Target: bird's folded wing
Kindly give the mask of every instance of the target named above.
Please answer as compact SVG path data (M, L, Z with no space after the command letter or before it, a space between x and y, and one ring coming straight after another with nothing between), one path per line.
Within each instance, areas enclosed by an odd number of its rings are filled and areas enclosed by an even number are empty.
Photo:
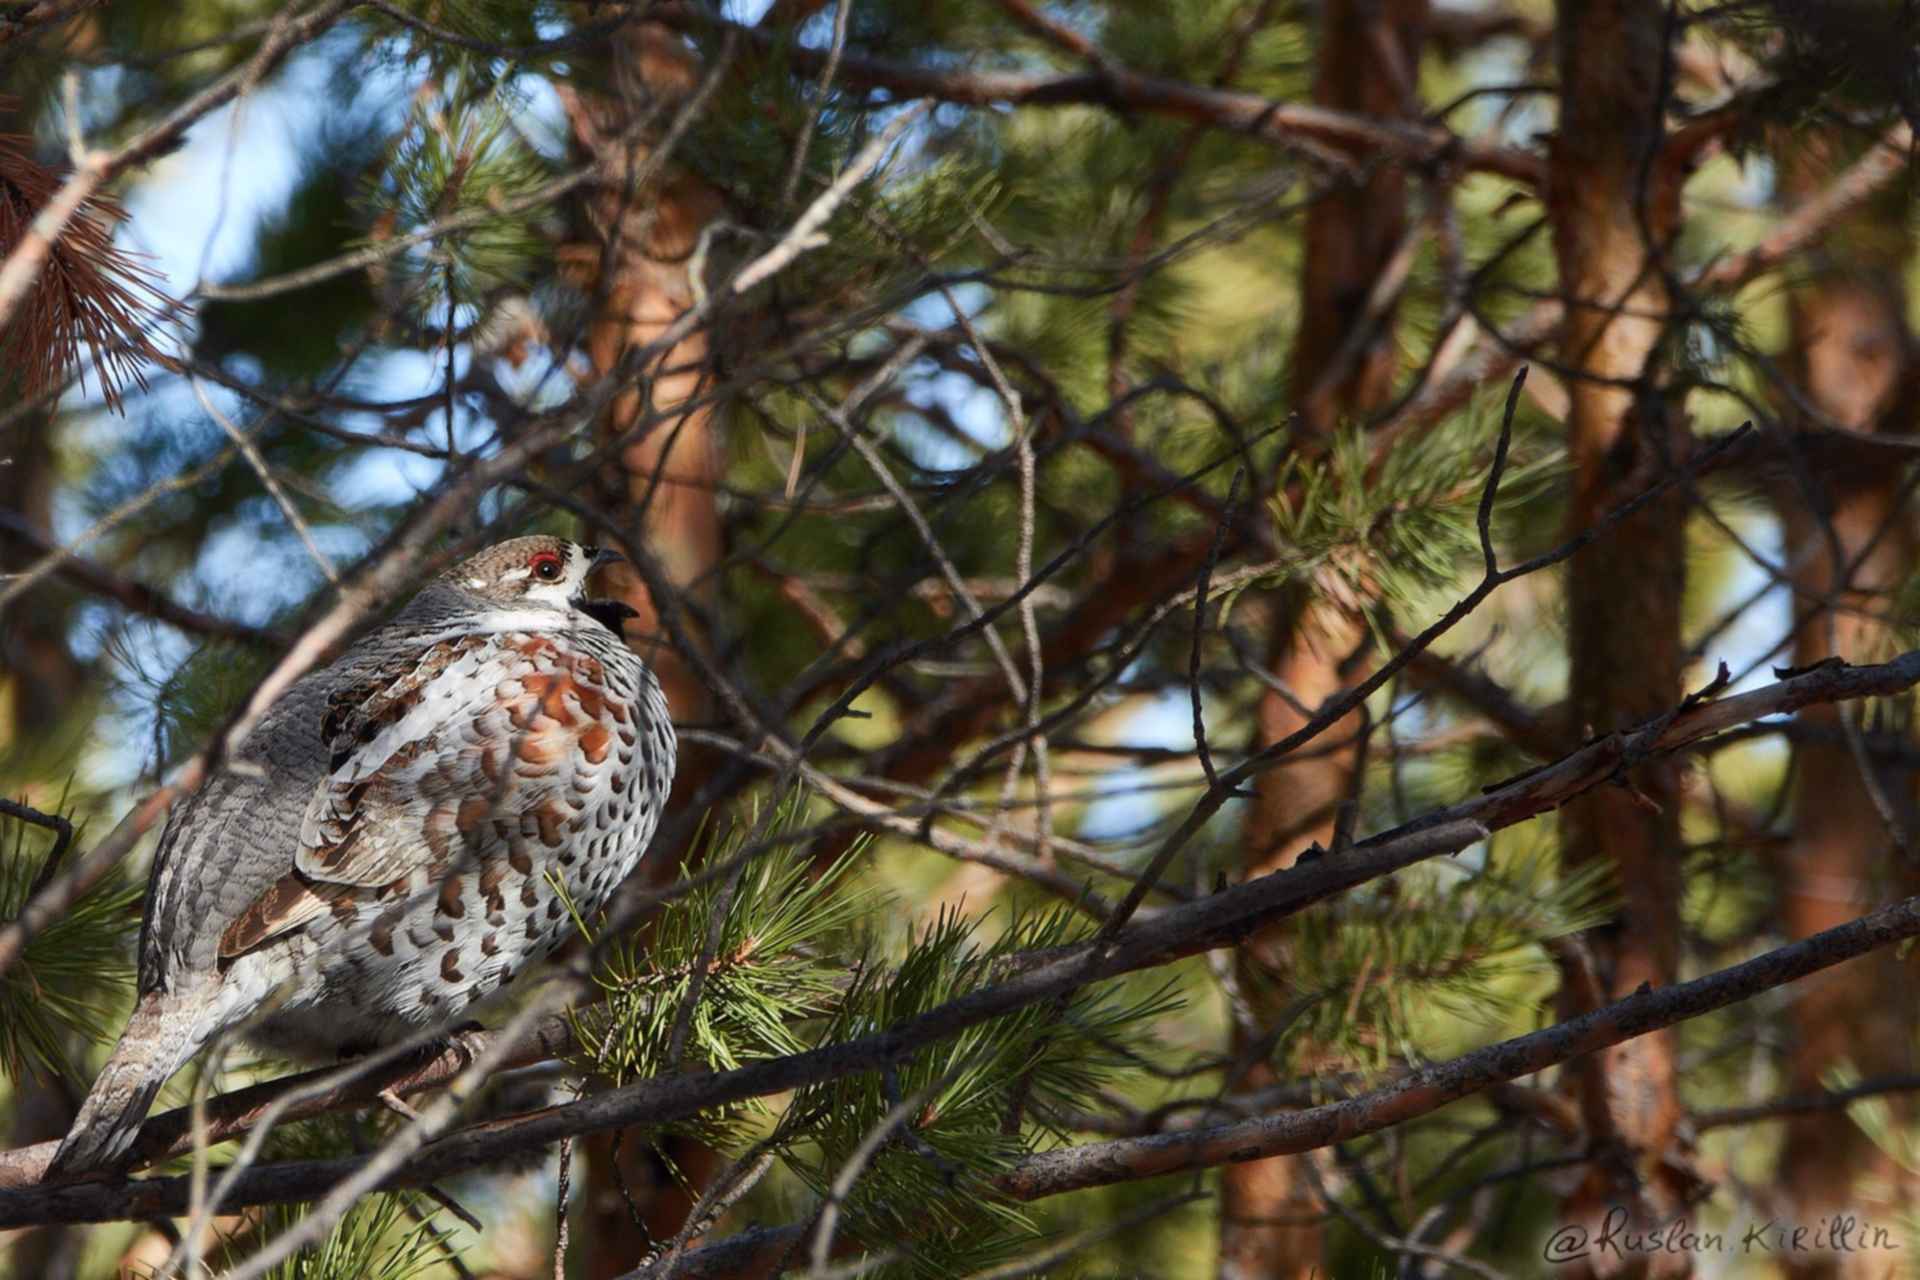
M544 837L566 817L565 799L585 724L567 657L541 637L482 634L450 638L382 667L331 696L322 727L331 767L309 802L290 872L261 895L224 934L219 953L228 959L309 921L359 890L388 888L403 892L414 872L424 867L435 878L459 861L502 856L524 836Z
M501 749L503 636L477 635L444 640L409 661L395 663L338 692L330 700L321 731L329 752L329 770L305 812L294 868L313 880L345 885L379 887L406 876L426 859L443 860L441 849L428 850L429 835L449 816L455 816L463 800L489 811L512 800L500 785L506 778L487 777L488 748ZM451 802L455 815L437 813Z

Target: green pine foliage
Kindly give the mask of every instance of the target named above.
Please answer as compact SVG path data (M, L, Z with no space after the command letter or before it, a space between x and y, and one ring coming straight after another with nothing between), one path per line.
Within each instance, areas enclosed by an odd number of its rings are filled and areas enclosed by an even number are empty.
M1606 863L1561 872L1550 848L1536 842L1518 852L1471 851L1446 864L1420 866L1300 917L1290 944L1295 993L1303 1009L1283 1039L1287 1057L1312 1075L1330 1071L1375 1072L1398 1060L1423 1061L1437 1055L1427 1042L1436 1016L1481 1027L1500 1027L1554 972L1543 944L1602 924L1609 918L1614 902Z
M1177 1006L1165 988L1121 995L1105 987L1084 989L1066 1001L1037 1004L961 1031L883 1071L850 1076L802 1091L791 1105L797 1115L820 1118L807 1135L811 1151L788 1150L796 1174L817 1193L825 1196L851 1161L865 1157L868 1171L844 1202L848 1230L871 1249L898 1248L908 1255L895 1268L902 1274L945 1277L1012 1256L1035 1244L1033 1221L1023 1209L994 1195L990 1180L1047 1136L1038 1116L1084 1106L1129 1062L1128 1050L1138 1030ZM1068 909L1012 914L997 937L981 940L981 921L943 912L890 967L867 964L822 1038L828 1044L872 1034L993 983L1017 957L1084 939L1085 920ZM863 1145L898 1106L908 1111L877 1151L863 1154Z
M514 124L514 112L522 106L510 85L481 88L481 78L460 68L447 73L444 92L418 100L392 155L364 196L370 244L419 233L442 222L457 221L458 227L403 251L376 273L405 308L425 323L442 324L446 306L475 306L495 291L526 282L553 241L550 209L529 202L553 177L550 167Z
M1493 417L1467 414L1383 450L1378 439L1360 430L1341 430L1321 457L1291 452L1282 464L1270 510L1276 532L1292 559L1284 574L1298 579L1319 571L1323 588L1333 582L1356 599L1378 598L1407 620L1429 615L1440 595L1478 578L1483 566L1477 519L1490 474ZM1522 459L1511 459L1501 479L1494 510L1501 519L1536 495L1558 467L1557 454L1543 448ZM1223 619L1246 586L1224 598Z
M888 914L880 895L850 880L864 852L858 848L817 878L806 847L782 843L806 811L796 795L782 802L764 830L747 823L714 853L717 866L742 855L750 832L768 841L728 890L729 874L708 875L670 899L642 936L611 943L596 976L604 998L573 1011L580 1070L614 1084L698 1066L716 1070L870 1036L1005 978L1019 959L1087 937L1085 920L1069 909L1019 910L993 922L945 911L924 930L891 946L866 924ZM1137 990L1110 984L968 1027L881 1070L802 1089L774 1111L758 1103L689 1126L708 1140L739 1150L760 1130L798 1184L824 1200L849 1166L860 1173L841 1206L846 1235L873 1250L898 1250L900 1274L949 1276L1014 1255L1036 1241L1032 1218L992 1192L992 1177L1050 1138L1047 1117L1087 1106L1131 1062L1136 1032L1178 1005L1164 985ZM718 908L719 944L688 1025L685 1062L675 1065L666 1055ZM909 1107L875 1151L865 1149L885 1119L899 1106Z
M816 878L805 857L779 853L755 858L743 867L736 883L729 877L706 877L672 900L643 934L623 936L610 945L595 977L604 997L574 1012L574 1029L583 1047L578 1064L615 1085L677 1069L667 1056L671 1034L708 943L710 921L724 899L721 930L688 1025L685 1060L711 1070L728 1070L745 1062L797 1052L806 1047L797 1027L830 1011L847 984L843 940L878 907L877 895L846 883L857 852ZM788 800L782 814L798 812L798 802ZM592 927L581 921L582 932L591 940Z
M139 922L139 893L117 869L103 877L67 910L28 940L20 956L0 979L0 1073L17 1083L30 1073L79 1081L73 1060L76 1044L113 1038L133 989L131 942ZM51 833L0 814L0 921L16 920L42 879L54 842Z
M156 762L162 764L180 759L185 754L201 749L234 714L234 710L271 668L276 656L257 647L217 641L202 646L163 679L155 690L154 705L158 716Z
M448 1247L440 1237L433 1202L415 1192L374 1194L357 1201L320 1242L285 1259L265 1273L265 1280L411 1280L427 1274L446 1274ZM254 1254L263 1239L272 1239L306 1218L307 1207L274 1205L263 1210L259 1232L244 1232L221 1251L221 1266L209 1269L209 1275L220 1274Z
M411 57L438 68L448 60L463 60L471 56L467 50L442 38L442 32L468 40L504 45L530 46L540 38L540 28L560 17L563 6L542 0L397 0L383 10L370 10L360 18L369 39L397 43Z

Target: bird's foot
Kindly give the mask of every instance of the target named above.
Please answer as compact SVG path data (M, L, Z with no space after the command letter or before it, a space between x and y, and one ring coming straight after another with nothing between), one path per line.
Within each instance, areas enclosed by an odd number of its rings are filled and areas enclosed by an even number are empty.
M408 1121L417 1122L420 1118L418 1112L402 1099L391 1087L378 1092L377 1099L384 1107Z
M488 1040L486 1028L478 1021L468 1021L453 1028L435 1047L435 1057L450 1050L458 1053L461 1058L461 1070L470 1067L476 1062L487 1045Z

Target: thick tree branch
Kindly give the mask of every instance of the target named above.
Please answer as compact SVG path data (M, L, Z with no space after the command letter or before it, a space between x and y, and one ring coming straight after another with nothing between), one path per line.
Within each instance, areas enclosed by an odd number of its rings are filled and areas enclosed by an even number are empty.
M661 1125L730 1103L882 1067L903 1053L1016 1009L1110 978L1239 942L1257 928L1421 860L1460 850L1490 831L1512 826L1613 781L1630 763L1673 752L1744 723L1818 704L1895 694L1920 684L1920 649L1879 665L1829 664L1744 694L1683 705L1630 733L1608 734L1562 760L1399 828L1358 843L1345 855L1315 859L1135 922L1107 942L1084 943L1033 956L1009 979L871 1036L725 1072L647 1080L557 1108L469 1127L428 1146L405 1164L389 1185L419 1185L584 1133L634 1125ZM1920 902L1908 902L1708 978L1621 1002L1590 1016L1449 1064L1460 1075L1420 1076L1433 1107L1465 1094L1450 1091L1462 1080L1481 1080L1490 1063L1509 1063L1508 1079L1732 1002L1920 931ZM182 1212L190 1191L185 1178L155 1178L0 1190L0 1229L52 1222L116 1220ZM314 1198L360 1167L361 1158L260 1166L238 1179L226 1207ZM1408 1119L1403 1083L1370 1097L1383 1114ZM1275 1129L1259 1142L1294 1143L1296 1131ZM1257 1154L1305 1149L1275 1144ZM1157 1154L1139 1167L1156 1169Z
M470 1048L452 1044L369 1068L365 1061L349 1062L264 1082L208 1099L203 1118L205 1141L218 1143L250 1132L276 1103L294 1094L306 1095L277 1112L274 1123L292 1122L318 1115L371 1106L387 1094L402 1098L450 1084L468 1064ZM153 1115L143 1123L134 1151L140 1165L191 1153L194 1145L194 1118L190 1106ZM510 1070L566 1056L577 1047L568 1018L557 1015L539 1020L505 1050L500 1070ZM51 1141L0 1153L0 1190L38 1183L59 1144Z
M1079 1189L1227 1163L1311 1150L1350 1140L1417 1118L1476 1092L1719 1009L1861 955L1920 934L1920 898L1910 898L1849 923L1699 979L1658 990L1645 989L1582 1017L1477 1050L1445 1063L1418 1070L1384 1088L1342 1102L1194 1131L1081 1145L1032 1155L998 1182L1001 1189L1016 1199L1031 1200Z

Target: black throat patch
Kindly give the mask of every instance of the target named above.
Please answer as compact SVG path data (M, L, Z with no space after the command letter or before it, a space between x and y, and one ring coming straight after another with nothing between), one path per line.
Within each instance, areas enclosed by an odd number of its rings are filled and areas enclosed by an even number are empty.
M638 616L638 611L621 601L608 599L583 600L574 600L574 608L592 618L617 636L622 634L622 627L625 620Z

